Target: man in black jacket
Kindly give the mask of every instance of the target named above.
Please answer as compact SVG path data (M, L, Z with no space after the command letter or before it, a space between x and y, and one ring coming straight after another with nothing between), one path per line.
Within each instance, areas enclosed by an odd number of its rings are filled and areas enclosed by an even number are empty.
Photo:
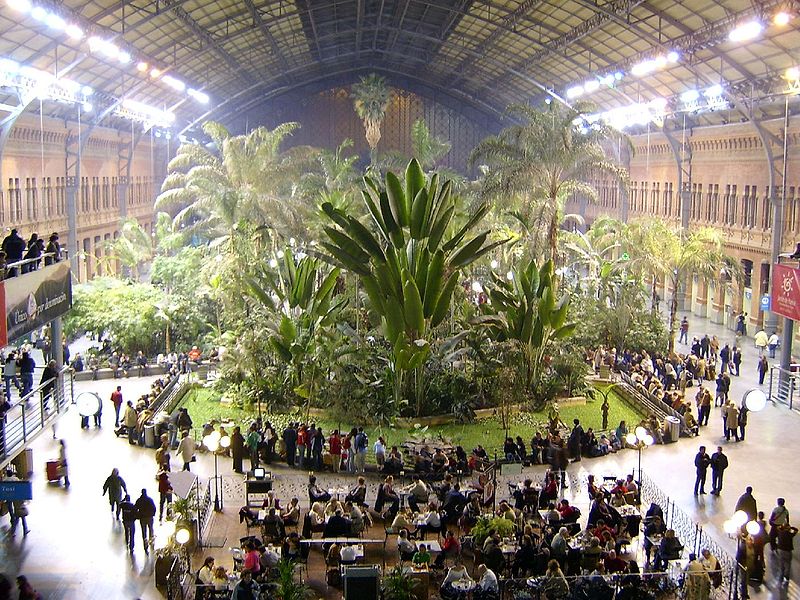
M138 516L136 506L132 503L128 494L126 494L123 500L120 504L120 512L125 534L125 542L131 554L134 550L135 522Z
M325 526L323 533L323 538L329 538L348 537L350 534L352 525L351 521L343 516L341 509L337 509L334 515L331 516Z
M282 437L285 444L286 452L286 461L289 466L294 466L296 457L297 435L297 431L294 427L294 423L290 423L283 432Z
M724 470L728 467L728 458L723 452L722 446L718 446L717 451L711 456L712 482L712 489L711 494L717 495L721 492L723 481Z
M12 229L9 235L4 238L2 244L2 249L6 254L6 260L8 264L22 260L26 248L26 244L23 238L19 236L16 229ZM18 268L10 268L7 277L15 277L18 273Z
M149 545L154 544L154 532L153 527L156 510L156 505L152 498L147 495L147 489L141 489L141 495L137 500L135 504L135 509L137 513L141 528L144 548L146 554L149 554ZM148 540L148 530L149 532L149 543Z
M694 488L694 495L705 494L704 488L707 474L707 470L711 463L711 460L709 456L706 452L706 446L700 446L699 451L695 457L696 477Z

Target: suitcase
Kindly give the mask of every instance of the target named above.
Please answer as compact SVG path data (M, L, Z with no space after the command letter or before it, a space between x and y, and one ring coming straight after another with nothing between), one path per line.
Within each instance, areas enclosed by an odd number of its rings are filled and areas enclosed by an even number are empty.
M59 481L61 477L61 471L58 460L50 460L46 462L46 475L49 482L55 481Z

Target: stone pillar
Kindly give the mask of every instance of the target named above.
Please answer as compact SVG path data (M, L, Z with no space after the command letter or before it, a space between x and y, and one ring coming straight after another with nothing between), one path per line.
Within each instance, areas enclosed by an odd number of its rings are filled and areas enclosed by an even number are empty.
M695 296L694 315L699 317L708 318L708 283L704 280L697 283L697 292Z
M725 283L718 280L716 281L712 281L710 286L712 298L713 298L709 315L710 319L712 323L720 325L724 324L725 294Z

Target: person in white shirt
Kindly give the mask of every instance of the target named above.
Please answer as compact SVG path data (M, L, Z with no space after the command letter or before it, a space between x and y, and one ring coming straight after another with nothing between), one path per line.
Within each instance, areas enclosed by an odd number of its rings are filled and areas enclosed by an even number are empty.
M465 567L457 557L455 564L449 569L440 589L440 593L443 599L451 599L459 597L461 593L453 589L453 583L460 581L470 582L471 579Z
M356 546L352 545L348 545L343 547L340 551L340 564L352 564L356 562L357 558L357 551Z
M477 573L480 578L478 582L475 595L477 598L489 596L497 596L499 592L499 587L497 578L494 572L483 564L478 567Z
M198 583L207 586L213 585L213 575L215 559L212 557L207 557L204 561L203 566L199 570L197 576Z
M776 332L773 332L770 336L768 340L768 346L770 354L770 358L775 358L776 354L776 350L780 343L780 339Z
M422 516L421 523L413 533L414 537L422 537L426 532L437 533L441 530L441 518L435 503L431 502L428 506L428 511Z
M401 560L411 560L411 559L416 551L416 545L408 539L408 532L404 529L399 531L397 544Z
M424 481L422 481L418 475L414 475L412 483L403 490L410 494L408 498L408 504L413 512L419 512L419 504L425 505L428 501L430 494L430 489Z
M181 456L183 463L183 471L190 471L190 464L195 453L196 448L196 444L193 438L190 436L188 431L184 431L176 452Z

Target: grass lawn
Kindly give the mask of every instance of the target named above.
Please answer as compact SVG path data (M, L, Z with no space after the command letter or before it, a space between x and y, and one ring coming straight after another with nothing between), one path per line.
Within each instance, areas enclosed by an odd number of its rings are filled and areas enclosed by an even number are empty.
M489 452L501 450L504 435L499 418L494 417L463 424L456 423L440 426L431 426L426 435L434 437L442 436L465 448L468 452L478 444L482 444ZM223 405L218 402L218 393L206 388L195 388L187 393L180 405L187 408L196 428L212 420L233 421L243 426L256 416L255 411L241 409L231 405ZM571 427L573 418L578 418L584 427L599 430L602 424L601 406L603 397L599 394L597 400L587 400L585 405L562 406L560 410L562 420ZM510 433L515 436L520 434L527 443L535 431L546 426L547 418L545 413L520 413L513 416ZM629 426L638 422L643 417L633 409L613 391L609 396L609 428L615 428L621 420L626 420ZM367 431L372 442L381 434L389 445L402 443L411 433L408 429L370 427ZM334 421L328 418L317 418L316 422L327 435L335 428L348 430L353 424ZM264 414L264 418L271 420L279 433L289 419L289 415L272 415Z

